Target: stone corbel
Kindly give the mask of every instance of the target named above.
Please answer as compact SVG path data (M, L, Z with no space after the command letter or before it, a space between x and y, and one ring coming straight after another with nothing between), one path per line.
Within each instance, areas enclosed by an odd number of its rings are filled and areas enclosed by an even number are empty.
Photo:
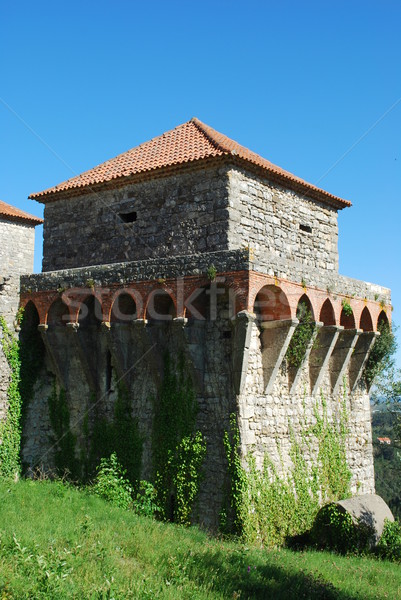
M248 367L249 352L250 348L252 329L253 325L256 320L256 316L246 311L241 311L233 318L233 338L232 342L233 346L232 356L233 372L233 378L236 395L242 394L244 388Z
M349 368L349 383L351 392L355 391L362 376L365 366L375 342L380 333L378 332L363 332L359 337L351 357Z
M290 390L291 394L295 393L302 374L304 373L305 367L308 363L311 353L319 332L323 326L322 322L318 321L314 323L314 327L313 332L311 338L308 343L302 363L296 371Z
M329 364L335 346L340 333L344 330L344 326L323 326L318 332L315 346L312 349L309 358L309 372L312 396L318 393Z
M262 359L265 387L266 394L270 393L276 377L286 353L296 327L299 323L299 319L288 319L290 320L268 321L261 323L262 332L261 336L262 344Z
M338 393L341 385L345 376L355 347L362 330L356 329L344 329L339 336L331 357L330 372L331 378L332 392L335 397Z

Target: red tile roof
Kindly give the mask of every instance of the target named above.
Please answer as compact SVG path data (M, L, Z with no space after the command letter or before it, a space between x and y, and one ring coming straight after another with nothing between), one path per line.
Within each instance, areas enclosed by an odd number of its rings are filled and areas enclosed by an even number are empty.
M246 163L255 167L266 174L266 176L282 185L339 208L349 207L351 203L327 192L299 178L284 170L198 120L194 118L189 121L118 156L60 184L38 193L31 194L29 198L45 202L63 193L63 197L84 188L88 191L95 186L123 178L131 177L159 170L219 157L228 157L236 163Z
M43 220L39 218L21 210L14 207L0 200L0 219L5 218L8 220L25 222L30 224L37 225L43 223Z

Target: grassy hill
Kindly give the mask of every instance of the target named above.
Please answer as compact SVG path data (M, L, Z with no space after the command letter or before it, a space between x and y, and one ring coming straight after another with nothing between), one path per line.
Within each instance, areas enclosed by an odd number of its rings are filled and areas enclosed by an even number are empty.
M282 599L371 600L401 598L401 570L399 565L361 557L343 557L324 552L293 552L289 550L268 551L248 548L240 543L213 538L195 528L186 529L172 524L164 524L115 507L90 494L56 482L40 481L21 481L17 483L0 483L0 598L59 599L70 598L161 599Z

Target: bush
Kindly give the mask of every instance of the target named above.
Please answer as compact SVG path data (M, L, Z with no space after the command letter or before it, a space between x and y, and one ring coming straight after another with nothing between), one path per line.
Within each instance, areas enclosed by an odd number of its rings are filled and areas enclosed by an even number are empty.
M97 474L93 489L94 493L116 506L127 509L132 506L132 489L130 483L126 477L126 471L122 469L121 465L118 461L116 453L112 453L109 458L102 458L100 464L97 468Z
M376 550L377 554L382 558L397 562L401 562L401 523L397 521L392 522L386 519L382 535L377 545Z
M159 513L161 513L161 509L157 503L157 491L153 485L149 482L145 480L141 480L139 484L139 490L133 503L133 508L136 513L143 516L154 517Z

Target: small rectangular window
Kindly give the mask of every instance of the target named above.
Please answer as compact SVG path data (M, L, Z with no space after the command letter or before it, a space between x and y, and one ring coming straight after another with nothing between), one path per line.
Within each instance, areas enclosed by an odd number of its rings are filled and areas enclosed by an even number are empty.
M299 226L300 230L301 230L308 233L312 233L312 229L309 225L305 225L301 224Z
M119 215L121 219L124 223L131 223L136 221L137 219L137 213L136 211L132 211L132 212L123 213L119 213Z

